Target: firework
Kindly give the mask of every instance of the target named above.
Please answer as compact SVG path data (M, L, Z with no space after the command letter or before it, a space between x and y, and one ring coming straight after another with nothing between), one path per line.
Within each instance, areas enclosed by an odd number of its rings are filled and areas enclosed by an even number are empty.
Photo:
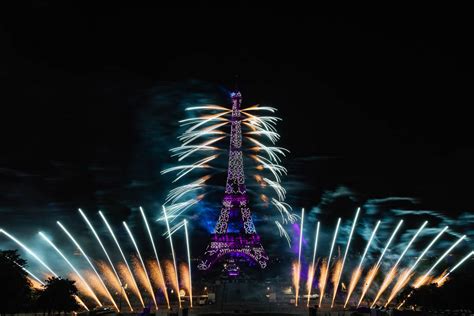
M162 270L158 255L158 254L154 241L152 233L147 220L146 216L142 207L139 207L140 211L148 233L152 247L154 252L157 265L160 275L162 275ZM163 293L164 296L167 304L167 307L170 308L169 300L167 291L165 286L161 286L160 288Z
M106 297L111 301L117 311L120 312L120 311L113 298L103 281L96 269L89 258L80 245L76 240L64 226L58 221L57 222L57 223L60 227L66 234L71 240L78 249L82 255L86 260L94 272L97 278L98 279L94 279L94 281L98 281L102 287L98 287L104 295Z
M334 284L334 288L332 301L331 304L331 309L334 305L334 303L337 293L339 284L342 274L344 267L344 266L349 249L352 238L357 221L359 215L360 209L361 208L358 208L355 215L352 227L350 233L349 238L347 242L345 251L340 270L337 275L336 279L336 283Z
M136 288L137 290L135 293L139 299L140 303L141 303L143 308L145 305L142 297L140 291L138 291L138 286L134 277L132 271L128 262L116 237L112 229L107 220L101 211L99 211L99 214L110 233L118 249L127 268L129 273L127 274L123 274L122 272L122 275L126 275L128 278L128 283L132 288Z
M149 292L151 296L154 303L156 309L158 309L158 306L156 300L155 294L144 262L134 237L126 222L122 222L133 244L137 254L140 262L143 269L143 273L145 278L145 287Z
M119 284L120 289L115 289L119 292L123 292L123 295L131 311L133 311L132 307L127 294L125 291L122 291L123 286L119 276L111 259L108 253L99 236L85 214L81 209L77 209L85 221L95 237L106 257L113 271L116 280L114 281L114 276L108 273L108 281L115 286L115 282ZM100 265L102 273L107 273L108 269L105 267L105 263L101 263Z
M103 306L101 302L97 297L95 293L87 282L81 274L75 267L67 258L55 244L41 232L39 232L40 236L58 253L69 266L76 274L79 278L84 284L87 290L86 294L87 293L96 301L98 305L102 307Z
M425 255L435 243L448 228L448 226L446 226L438 233L420 255L413 265L409 268L407 272L398 279L400 279L392 290L392 292L389 297L385 305L385 307L391 302L396 295L403 287L408 281L409 280L405 280L401 277L407 277L412 276L412 273L418 264L422 259ZM398 287L397 289L397 285L398 283Z
M448 273L445 274L442 278L437 281L438 284L443 284L444 280L454 271L460 266L467 260L474 255L474 251L472 251L458 262L454 267L450 269Z
M325 271L323 271L323 266L321 269L321 276L320 278L322 282L322 284L320 284L320 295L319 302L318 306L321 307L322 301L324 294L327 282L328 275L328 271L330 267L330 264L332 255L336 241L339 228L341 220L341 218L338 218L338 219L335 230L334 235L331 246L329 255L325 269ZM323 276L323 272L324 274L324 279Z
M300 234L299 239L298 257L297 270L295 286L295 306L298 306L299 291L300 287L301 269L301 261L302 243L303 235L304 215L304 207L301 212L301 213Z
M168 220L167 211L165 206L163 206L163 212L165 221L167 228L172 255L173 263L176 285L177 294L179 306L180 309L182 306L180 294L179 284L178 275L178 271L177 269L176 258L173 243L172 235L170 229L169 221Z
M371 306L371 308L374 306L380 297L393 280L396 273L397 268L404 256L407 252L415 240L427 224L429 222L425 221L418 230L409 242L402 253L399 257L382 283L382 284Z
M335 293L337 288L337 284L338 284L340 279L340 275L342 272L343 264L343 260L344 259L340 258L335 262L333 269L332 278L331 276L331 281L333 285L333 297L335 297ZM331 303L331 308L333 307L334 299L333 299Z
M191 260L190 247L188 231L187 225L187 221L185 219L184 222L185 236L187 253L188 265L188 273L189 277L188 278L188 283L190 284L187 284L188 288L188 291L190 299L190 305L191 309L193 307L192 290L192 283L191 264Z
M345 308L350 298L352 293L356 286L362 273L362 266L365 258L367 254L369 248L381 222L380 219L376 224L375 228L374 228L365 248L364 252L359 263L358 267L353 271L350 282L349 287L347 292L347 296L344 304L344 308Z
M362 293L358 302L357 307L359 307L363 299L374 279L377 273L385 253L390 245L403 222L401 219L390 237L379 258L375 265L371 268L367 274L363 287Z
M177 273L172 262L168 260L164 260L164 265L166 278L169 283L174 291L178 293L179 293L179 281L177 275Z
M315 240L314 244L313 251L312 263L309 269L308 275L307 288L308 295L307 302L307 306L309 306L312 288L315 271L316 268L315 263L318 242L319 236L320 222L318 221L317 223L315 236Z
M444 258L467 236L465 235L463 235L439 258L423 276L414 286L414 288L418 288L422 285L424 281L436 267L439 263L441 263Z
M148 260L147 263L149 274L152 281L155 286L156 287L161 289L166 296L165 300L168 296L166 284L164 279L163 270L158 267L156 260Z
M121 262L117 264L117 269L120 275L124 281L124 285L122 289L124 293L127 288L130 288L131 290L136 296L139 299L143 306L145 306L144 305L140 291L138 287L138 285L132 273L130 267L126 264Z

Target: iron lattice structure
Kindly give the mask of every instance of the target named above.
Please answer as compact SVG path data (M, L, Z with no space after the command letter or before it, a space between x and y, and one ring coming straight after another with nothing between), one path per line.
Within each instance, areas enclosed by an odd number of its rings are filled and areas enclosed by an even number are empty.
M207 270L215 263L223 258L242 259L258 265L262 268L265 268L269 259L261 243L260 238L256 231L249 206L249 200L245 183L245 178L242 147L241 108L242 97L240 92L231 93L232 105L230 143L227 177L224 196L219 217L215 227L215 233L211 235L211 240L198 267L200 270ZM228 227L230 222L239 223L241 227L240 232L228 232Z

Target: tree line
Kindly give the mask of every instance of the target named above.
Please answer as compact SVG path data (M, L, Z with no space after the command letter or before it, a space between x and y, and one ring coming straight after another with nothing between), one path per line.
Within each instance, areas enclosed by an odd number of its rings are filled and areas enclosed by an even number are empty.
M21 312L36 312L40 311L48 315L56 313L77 311L80 307L76 301L75 297L78 291L74 281L63 278L49 277L40 288L35 288L29 278L28 274L22 267L27 267L27 261L20 256L17 250L0 250L0 314L4 316L7 314L13 314Z

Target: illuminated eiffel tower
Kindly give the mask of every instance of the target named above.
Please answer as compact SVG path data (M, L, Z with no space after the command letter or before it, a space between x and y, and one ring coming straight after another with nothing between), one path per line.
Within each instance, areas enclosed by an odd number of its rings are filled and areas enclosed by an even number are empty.
M242 100L241 92L231 92L232 106L232 111L229 156L228 171L224 197L222 203L221 212L215 227L215 233L211 235L211 240L205 251L204 257L197 267L201 270L207 270L214 264L219 261L236 262L246 261L249 265L259 265L262 269L266 267L268 259L264 249L261 244L260 237L256 232L249 206L249 201L246 189L243 162L242 144L241 115L240 108ZM229 231L229 225L239 227L239 231Z

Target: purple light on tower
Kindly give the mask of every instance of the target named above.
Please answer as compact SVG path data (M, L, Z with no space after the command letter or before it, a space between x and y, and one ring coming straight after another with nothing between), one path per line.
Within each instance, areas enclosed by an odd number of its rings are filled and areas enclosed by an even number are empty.
M240 108L242 100L240 92L231 92L232 106L232 111L229 156L227 179L220 215L215 227L215 233L211 234L211 240L205 251L204 257L197 267L201 270L207 270L218 261L225 260L245 261L251 265L257 265L265 269L269 258L261 244L259 235L256 232L249 206L249 199L246 191L245 178L243 164L241 120L241 115ZM228 232L228 228L229 222L237 222L241 224L240 232Z

